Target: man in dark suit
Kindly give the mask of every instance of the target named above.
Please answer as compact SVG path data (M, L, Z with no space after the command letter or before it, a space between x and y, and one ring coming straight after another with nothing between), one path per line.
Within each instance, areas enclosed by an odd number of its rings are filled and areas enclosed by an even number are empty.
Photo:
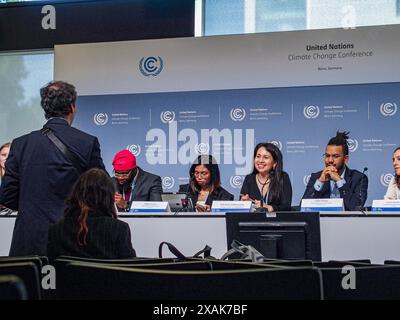
M145 171L136 165L136 158L129 150L122 150L116 154L112 163L114 170L114 183L116 187L115 198L115 202L119 211L128 211L132 201L162 201L161 196L163 191L161 177Z
M5 174L0 190L0 204L18 212L15 224L10 252L10 256L33 255L45 255L47 243L49 225L57 222L62 219L64 210L64 202L72 186L82 172L94 167L104 169L104 165L101 157L98 139L75 128L71 127L76 111L76 102L77 94L73 85L60 81L50 83L41 89L41 105L44 110L47 121L42 130L35 131L15 139L12 143ZM63 143L67 150L62 152L44 132L52 132L58 141Z
M362 210L367 198L368 180L367 176L359 171L350 169L347 165L349 160L349 151L347 142L348 136L348 132L337 132L336 136L330 139L325 151L325 168L321 171L312 174L306 188L303 199L318 198L343 198L344 206L346 211L353 211Z

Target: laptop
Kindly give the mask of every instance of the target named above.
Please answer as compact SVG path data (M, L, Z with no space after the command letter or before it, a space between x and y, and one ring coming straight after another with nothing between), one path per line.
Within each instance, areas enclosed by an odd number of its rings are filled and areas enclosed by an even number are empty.
M168 202L171 212L195 212L191 198L185 193L162 193L161 195L162 201L167 202Z

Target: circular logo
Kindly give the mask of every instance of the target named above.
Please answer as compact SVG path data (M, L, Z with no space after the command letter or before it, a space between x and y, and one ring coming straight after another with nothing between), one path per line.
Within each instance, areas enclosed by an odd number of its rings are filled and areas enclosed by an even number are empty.
M389 173L385 174L382 174L380 178L380 183L381 181L382 186L387 187L388 187L388 186L390 182L393 177L393 174Z
M303 182L304 186L307 186L311 177L311 175L305 175L303 178Z
M173 177L167 176L162 178L162 185L163 189L168 190L173 188L175 184L175 181Z
M231 119L234 121L240 121L244 120L246 116L246 112L244 108L233 108L235 109L231 109L230 114Z
M195 149L196 153L200 155L207 154L209 153L210 146L207 144L205 143L195 144Z
M175 120L175 112L173 111L164 111L160 113L160 118L163 123L169 123Z
M397 112L397 105L396 103L388 102L386 103L382 103L380 106L380 111L383 116L392 116L396 114Z
M232 188L240 188L242 185L244 178L245 177L241 176L235 175L237 176L231 176L230 179L230 184Z
M131 144L133 145L129 145L125 148L128 150L134 155L137 157L139 156L141 152L141 148L140 145L136 144Z
M281 151L282 151L282 142L278 140L273 140L275 141L270 141L270 143L274 145Z
M98 113L94 115L94 123L99 126L103 126L103 125L107 124L108 120L108 116L107 113Z
M304 116L308 119L314 119L318 117L320 113L320 110L318 106L306 106L303 111Z
M358 141L355 139L349 139L347 140L349 151L351 152L355 152L358 148Z
M162 71L163 67L164 64L162 59L160 56L154 57L155 56L152 56L148 57L142 57L139 63L139 69L142 74L143 75L147 77L150 76L157 76Z

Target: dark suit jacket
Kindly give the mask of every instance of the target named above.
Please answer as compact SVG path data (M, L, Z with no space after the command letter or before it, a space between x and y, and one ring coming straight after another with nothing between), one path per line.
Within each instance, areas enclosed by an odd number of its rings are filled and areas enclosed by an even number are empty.
M356 170L352 170L346 167L344 178L346 182L341 189L339 188L340 195L343 199L344 205L346 211L356 211L361 209L364 205L367 198L368 182L368 177L364 174ZM321 175L322 171L317 172L312 174L308 183L304 194L302 199L323 198L330 198L331 192L330 182L328 181L324 183L323 187L319 192L315 190L314 185L316 181Z
M39 131L35 131L13 140L9 156L7 160L7 168L0 190L0 203L9 208L18 211L11 244L10 255L14 256L25 255L42 255L46 253L48 226L57 222L63 217L65 199L79 174L72 164L54 144L44 135ZM48 121L44 126L51 129L58 138L76 155L82 168L86 170L95 167L105 169L100 154L100 148L97 138L72 127L63 119L55 118Z
M221 187L217 189L212 192L214 193L209 194L206 200L206 204L211 206L213 201L215 200L220 201L230 201L234 200L234 196L223 188ZM193 192L191 188L190 189L189 184L179 185L179 191L177 192L187 193L188 197L190 197L192 201L194 206L195 206L198 200L199 193L198 192L194 193Z
M56 224L51 226L49 230L48 237L47 254L51 260L61 255L75 256L79 257L103 259L116 259L131 258L136 256L135 250L133 249L131 239L131 232L128 224L124 222L111 217L99 216L101 217L88 217L87 221L88 229L88 233L86 237L86 245L82 246L78 244L77 240L78 226L73 222L72 218L65 218Z
M139 166L139 173L136 182L134 186L133 193L131 197L132 201L162 201L161 196L162 192L163 192L162 188L162 184L161 177L157 175L152 174L143 170ZM118 184L118 183L115 177L113 179L118 190L122 195L122 186ZM119 211L126 211L123 209L119 209Z
M272 206L274 211L291 211L292 192L292 188L289 176L286 172L282 172L283 184L283 188L281 191L281 198L279 202L271 202L271 195L269 192L267 202L265 198L264 200L267 204ZM241 189L240 194L244 195L247 194L254 200L261 200L261 194L257 184L256 178L256 174L250 174L246 176Z

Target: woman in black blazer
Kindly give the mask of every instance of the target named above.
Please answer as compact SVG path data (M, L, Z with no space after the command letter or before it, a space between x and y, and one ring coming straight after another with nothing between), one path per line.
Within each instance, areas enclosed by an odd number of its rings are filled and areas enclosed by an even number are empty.
M240 200L250 200L255 204L257 208L265 208L268 212L277 211L291 211L292 190L291 183L288 174L282 170L283 166L282 154L279 149L273 143L260 143L255 147L254 154L254 163L253 172L245 177L240 194Z
M222 189L220 178L220 173L218 165L215 159L210 155L199 155L189 170L190 180L190 184L180 185L179 192L186 192L191 199L197 211L202 212L210 211L212 203L215 200L233 201L234 196L223 188ZM206 204L199 205L197 201L202 201Z
M76 256L90 258L109 259L132 258L136 256L135 251L132 246L131 237L131 232L128 224L117 219L116 211L114 203L114 185L106 172L100 169L91 169L82 174L75 184L69 197L66 202L65 215L63 220L50 227L48 239L47 254L51 260L61 255Z

